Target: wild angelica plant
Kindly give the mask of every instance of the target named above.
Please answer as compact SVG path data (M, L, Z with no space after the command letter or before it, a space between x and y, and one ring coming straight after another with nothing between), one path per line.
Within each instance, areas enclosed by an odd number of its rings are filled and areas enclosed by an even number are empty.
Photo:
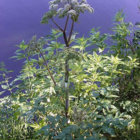
M74 26L74 22L77 22L79 17L80 13L84 13L84 11L89 11L87 12L93 13L94 10L93 9L87 2L86 0L55 0L51 0L49 3L50 7L49 8L50 11L45 14L42 19L41 23L43 24L48 23L49 20L51 19L53 23L57 26L60 31L63 32L63 35L66 47L69 48L70 42L71 42L71 38ZM68 117L69 103L69 91L68 87L69 77L69 66L68 61L66 58L65 65L65 84L66 100L65 109L66 113L65 113L67 118ZM54 21L53 17L54 17L57 16L60 18L62 18L67 17L64 29L63 29ZM72 21L72 24L70 32L68 37L67 38L66 31L69 19L70 17Z

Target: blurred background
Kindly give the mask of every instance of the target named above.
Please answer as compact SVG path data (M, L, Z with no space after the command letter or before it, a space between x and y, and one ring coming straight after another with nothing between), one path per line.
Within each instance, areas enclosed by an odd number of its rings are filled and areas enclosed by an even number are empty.
M40 24L41 19L44 14L44 13L48 11L49 6L48 4L49 0L0 0L0 63L1 61L5 62L7 70L11 70L15 71L9 76L15 77L19 74L23 61L24 60L18 61L14 61L14 59L8 59L13 55L17 48L14 46L20 44L24 39L27 44L30 39L31 39L33 35L37 35L39 39L39 37L47 35L51 30L51 25L55 28L56 28L51 21L49 25L44 25ZM138 14L139 10L138 11L138 6L139 0L87 0L90 5L94 8L94 14L92 14L86 13L81 15L79 19L79 23L75 23L74 31L78 32L80 36L84 35L85 37L88 36L90 29L99 27L101 27L100 29L101 33L108 33L112 32L108 29L113 26L113 21L112 23L113 18L117 12L121 9L123 9L123 10L126 15L126 21L130 22L134 24L138 21L140 21L140 14ZM63 19L56 19L56 23L57 21L63 28L65 20ZM2 90L0 87L0 91ZM63 42L63 37L62 40Z

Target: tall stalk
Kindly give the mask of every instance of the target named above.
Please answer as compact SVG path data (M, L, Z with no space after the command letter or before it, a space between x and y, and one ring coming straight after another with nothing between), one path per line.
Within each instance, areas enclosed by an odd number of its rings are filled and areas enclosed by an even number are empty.
M69 77L69 67L68 60L65 60L65 87L66 97L65 101L66 99L65 104L65 114L66 118L68 118L69 108L69 91L68 87ZM69 48L69 45L71 38L74 26L74 22L72 19L72 24L69 36L67 39L66 31L69 20L69 16L68 14L66 21L64 29L61 28L53 19L52 17L53 24L54 23L63 33L63 35L66 47Z

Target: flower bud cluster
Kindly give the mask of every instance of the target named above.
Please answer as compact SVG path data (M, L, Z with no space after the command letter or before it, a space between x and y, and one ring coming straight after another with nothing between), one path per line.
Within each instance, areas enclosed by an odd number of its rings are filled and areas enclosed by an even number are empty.
M34 35L28 44L27 52L31 54L35 54L40 52L39 51L42 47L45 43L46 45L46 40L45 42L44 37L42 37L37 40L37 36L35 34L35 37Z
M42 24L48 24L48 20L52 18L53 17L57 16L57 11L55 10L50 10L49 12L45 13L41 21ZM50 7L51 9L51 6Z
M69 15L70 16L72 20L77 21L80 13L82 12L83 13L86 11L90 12L88 13L93 13L94 11L94 10L88 3L87 5L87 0L52 0L49 2L50 8L49 7L50 11L46 13L42 19L42 22L40 23L48 23L48 20L53 17L55 16L59 16L57 17L62 18Z

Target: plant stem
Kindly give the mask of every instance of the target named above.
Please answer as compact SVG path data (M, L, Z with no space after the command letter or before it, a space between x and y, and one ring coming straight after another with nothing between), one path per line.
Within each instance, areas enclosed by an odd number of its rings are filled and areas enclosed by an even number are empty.
M65 62L65 82L66 96L65 108L65 112L66 118L68 118L69 104L69 94L68 87L69 73L69 65L67 59ZM72 25L69 37L68 41L67 39L65 31L67 29L65 28L63 33L65 42L67 47L69 47L69 44L73 29L74 25L74 21L72 21ZM65 27L67 27L68 19L70 17L67 17L67 19Z
M44 56L42 52L39 50L40 53L45 63L45 65L49 73L49 75L50 75L53 82L56 87L56 83L52 74L48 66L47 61L46 61Z
M67 21L66 19L65 27L63 31L63 35L66 46L69 47L67 38L66 34L66 30L69 18L69 16L67 16Z
M65 84L66 98L65 106L66 112L65 110L66 119L68 117L69 103L69 94L68 87L69 73L69 65L67 60L66 59L65 66Z
M66 35L66 32L64 30L63 35L66 46L67 47L69 47Z
M68 42L69 43L71 39L72 34L74 26L74 21L72 19L72 25L69 37Z
M63 32L63 30L53 19L52 17L51 19L56 26Z
M64 31L66 31L67 26L69 18L69 14L67 17L65 26Z
M68 87L69 73L69 67L68 60L65 60L65 87L66 95L65 110L65 114L66 118L68 118L69 104L69 94ZM72 34L74 26L74 22L72 19L72 26L70 32L68 40L66 34L66 30L68 23L69 19L69 15L68 14L65 25L64 30L52 19L53 23L63 32L63 35L66 47L67 47L69 48L69 44Z
M65 114L66 118L68 118L69 104L69 94L68 87L69 73L69 65L67 59L65 62L65 87L66 95L65 110ZM66 46L67 47L69 47L69 41L67 39L66 34L65 30L66 31L67 26L69 18L69 16L67 16L67 18L64 30L63 34ZM72 25L69 37L70 40L70 37L72 34L73 29L74 25L73 23Z

